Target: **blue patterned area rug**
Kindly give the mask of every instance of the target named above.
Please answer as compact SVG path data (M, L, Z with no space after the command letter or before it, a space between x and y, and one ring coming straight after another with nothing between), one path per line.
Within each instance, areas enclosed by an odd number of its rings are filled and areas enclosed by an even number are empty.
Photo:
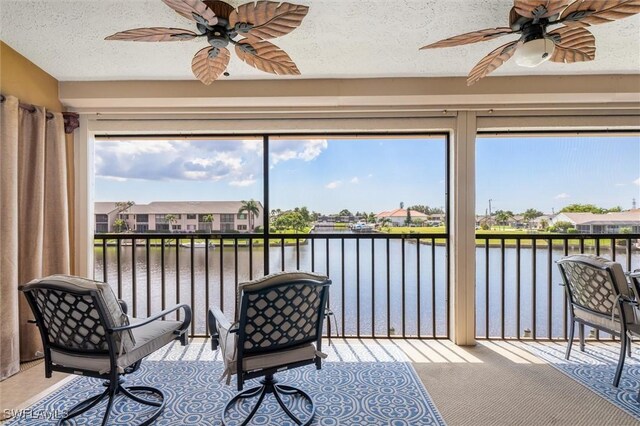
M425 425L444 425L444 421L427 393L410 363L390 363L366 362L358 363L326 362L320 371L310 366L283 372L276 375L280 383L293 385L304 390L313 397L316 404L316 414L312 425L390 425L394 426ZM163 414L156 420L155 425L221 425L221 411L226 403L236 392L235 379L229 386L219 382L223 367L222 362L204 361L152 361L146 360L139 371L128 376L127 385L146 385L159 387L163 390L168 402ZM102 388L100 380L83 377L78 377L31 407L30 413L59 413L73 406L76 402L98 393ZM137 403L118 397L109 423L113 425L125 425L138 423L146 418L146 414ZM270 394L252 421L251 425L293 425L291 421L279 408ZM99 425L106 403L101 403L98 407L74 419L71 424L82 425ZM33 419L16 418L5 424L12 426L34 424ZM250 411L251 405L240 407L238 411ZM254 386L255 380L250 380L244 389ZM56 424L42 420L39 424Z
M557 369L628 413L636 419L640 421L640 403L637 399L640 388L640 351L636 350L631 358L626 358L621 380L618 388L613 387L612 383L616 368L620 349L619 344L607 344L601 343L591 344L587 342L585 352L579 352L579 344L575 342L572 349L570 360L564 360L566 345L552 342L544 343L521 343L523 347L544 360ZM637 342L633 346L637 349Z

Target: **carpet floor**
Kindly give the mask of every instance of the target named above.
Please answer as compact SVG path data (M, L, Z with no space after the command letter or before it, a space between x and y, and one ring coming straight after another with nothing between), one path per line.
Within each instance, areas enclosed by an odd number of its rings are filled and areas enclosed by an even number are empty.
M301 388L314 397L317 411L312 425L444 425L442 418L433 404L410 363L353 363L333 362L324 364L321 372L310 366L278 373L276 377L284 384L290 384ZM224 366L218 361L147 361L138 372L130 374L128 384L160 387L165 392L167 407L153 425L219 425L224 404L235 394L235 386L228 386L219 381ZM36 424L54 424L56 420L47 418L64 412L78 402L96 394L102 389L101 381L80 376L34 405L31 410L7 423L12 426ZM151 410L120 396L114 406L109 424L122 425L138 423L150 415ZM269 396L250 424L255 425L290 425L294 424L278 406L273 397ZM101 423L105 402L75 419L75 425L95 425ZM229 412L228 424L239 424L252 408L255 399L250 399ZM309 412L308 407L298 398L288 397L294 413L303 417ZM248 381L247 388L254 386L258 381Z

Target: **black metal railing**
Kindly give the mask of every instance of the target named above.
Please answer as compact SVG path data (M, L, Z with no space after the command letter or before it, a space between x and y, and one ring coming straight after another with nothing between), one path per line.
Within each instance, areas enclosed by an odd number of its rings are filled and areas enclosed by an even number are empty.
M206 313L209 306L218 306L231 317L235 315L238 283L262 276L267 268L271 271L304 270L326 274L332 279L329 306L333 314L329 319L335 335L363 338L433 338L449 336L448 305L449 284L448 271L448 236L441 234L326 233L312 234L188 234L168 233L122 234L95 234L95 277L111 284L119 297L128 302L133 316L145 316L161 310L174 303L190 303L194 312L190 335L195 337L206 336Z
M567 255L582 253L592 253L619 262L627 272L640 267L640 234L476 234L476 334L478 338L567 340L568 320L567 297L563 287L559 285L562 280L555 261ZM601 337L597 330L592 330L591 338L611 338L608 334Z

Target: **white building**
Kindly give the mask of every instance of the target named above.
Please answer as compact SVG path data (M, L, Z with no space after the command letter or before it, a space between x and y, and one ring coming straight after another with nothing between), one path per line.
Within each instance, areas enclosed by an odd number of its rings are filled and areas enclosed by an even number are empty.
M114 202L96 202L94 207L95 233L116 231L114 225L115 219L123 219L126 223L129 230L140 233L149 231L164 232L174 231L179 232L228 232L232 231L247 232L251 231L249 218L247 213L238 213L242 206L242 201L185 201L181 202L152 202L148 204L136 204L121 212ZM260 213L252 219L254 228L263 226L262 207L261 203L257 202ZM167 219L168 215L173 215L174 219L171 223ZM213 216L213 221L209 222L205 219L209 215Z
M551 225L560 222L570 222L579 232L592 234L603 233L619 233L622 228L630 228L632 233L640 233L640 208L622 212L613 212L604 214L584 213L558 213L551 221Z
M386 218L390 220L392 226L404 226L407 218L407 210L399 208L391 211L385 211L377 214L376 217L377 221L379 222ZM429 220L429 216L423 213L414 210L410 210L411 220L415 222L426 222Z

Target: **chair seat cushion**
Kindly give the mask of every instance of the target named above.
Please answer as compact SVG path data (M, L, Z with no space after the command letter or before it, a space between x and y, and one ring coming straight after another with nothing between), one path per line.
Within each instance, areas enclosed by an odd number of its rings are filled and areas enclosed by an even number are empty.
M248 372L277 367L301 361L314 360L317 354L315 345L312 343L308 343L284 350L279 350L275 352L249 356L243 359L243 371ZM225 369L223 376L226 380L228 385L231 376L237 373L237 367L236 362L237 358L236 347L234 344L227 344L222 348L223 350Z
M121 373L127 367L176 339L177 335L173 333L183 325L182 321L158 320L131 330L136 343L132 350L122 354L117 359L117 364L118 368ZM74 355L52 349L51 352L52 362L59 365L70 368L75 368L99 372L102 374L111 370L109 355L101 356L84 356L73 354ZM142 319L130 318L131 324L141 323Z
M620 332L620 323L617 316L613 321L610 316L596 314L576 307L574 307L574 313L575 317L584 321L596 327L614 331L618 333ZM640 324L627 322L627 330L636 335L640 336Z

